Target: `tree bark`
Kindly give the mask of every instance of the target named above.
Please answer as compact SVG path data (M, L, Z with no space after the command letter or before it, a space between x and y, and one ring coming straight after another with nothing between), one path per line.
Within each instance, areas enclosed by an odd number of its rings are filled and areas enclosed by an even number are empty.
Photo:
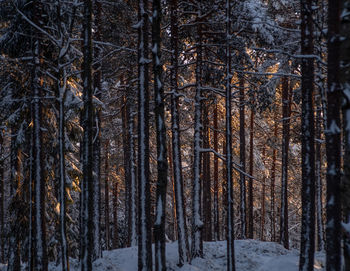
M213 224L214 222L214 240L216 241L220 240L220 227L219 222L220 224L219 209L219 163L218 158L215 154L214 157L214 202L213 200L214 206L213 215L214 219ZM218 115L217 104L215 104L213 115L213 143L214 151L218 153Z
M313 102L314 80L314 62L313 58L302 58L301 71L302 77L301 81L302 99L302 124L301 128L302 160L302 215L301 241L299 269L301 271L314 270L315 230L315 161L314 138L314 107ZM314 53L313 38L313 22L312 16L313 0L301 0L301 51L302 55L311 55Z
M251 178L249 178L248 189L248 200L249 204L248 215L248 238L253 239L254 237L254 223L253 218L254 220L253 211L254 206L253 191L253 181L255 181ZM254 110L252 107L250 117L250 136L249 157L249 173L252 177L253 173L254 157Z
M276 166L277 152L276 148L277 142L275 142L272 152L273 152L272 157L271 179L270 193L271 199L271 242L275 242L276 240L276 223L275 200L275 186L276 170ZM274 125L274 140L278 139L277 138L278 129L277 112L275 114L274 120L275 118Z
M138 270L141 271L152 270L152 248L151 246L152 238L150 216L150 193L149 162L149 96L148 51L149 42L148 41L148 0L139 0L139 11L138 17L139 21L138 34L138 53L139 61L138 70L139 78L138 107L138 186L139 190L138 213Z

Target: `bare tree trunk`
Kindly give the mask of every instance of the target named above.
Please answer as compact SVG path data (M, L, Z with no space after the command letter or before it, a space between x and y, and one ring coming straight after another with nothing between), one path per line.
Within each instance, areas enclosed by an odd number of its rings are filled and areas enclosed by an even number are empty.
M214 219L213 224L214 222L214 240L216 241L220 240L220 229L219 222L220 224L219 211L219 204L218 200L219 196L219 167L218 158L215 154L214 157L214 206L213 215ZM213 115L213 127L214 131L213 134L213 143L214 151L218 153L218 115L217 104L215 104Z
M104 180L105 180L104 184L105 192L105 235L106 251L110 249L110 225L109 212L110 214L109 207L109 164L108 157L109 155L108 150L109 144L109 140L106 140L105 145L105 173Z
M231 8L231 0L226 0L226 64L226 93L225 97L226 119L226 155L227 187L227 251L227 271L235 271L235 263L234 240L234 224L233 201L233 190L232 167L232 129L231 125L232 121L231 110L232 110L231 97L231 82L232 78L231 69L231 57L230 42L229 38L231 34L231 22L230 18Z
M300 254L299 271L310 271L314 269L315 231L315 161L314 138L314 109L313 102L314 80L314 62L313 58L302 58L301 71L302 77L301 81L302 97L302 123L301 128L302 136L301 140L302 148L302 217L301 240ZM314 53L313 38L313 21L312 16L313 0L301 0L301 53L304 55L311 55Z
M254 220L253 211L254 206L253 191L253 181L255 181L251 178L249 178L248 189L248 200L249 204L248 215L248 223L249 221L248 228L248 238L253 239L254 237L254 223L253 218ZM249 173L252 177L253 173L254 157L254 110L252 107L251 111L250 120L250 131L249 162Z
M265 231L265 206L266 188L266 179L265 172L263 172L262 181L262 185L261 204L261 212L260 231L260 238L263 242L265 239L264 233ZM264 146L262 152L262 157L264 165L264 167L266 166L265 163L265 158L266 160L265 153L266 150Z
M289 249L288 219L288 162L289 147L290 127L290 100L289 89L288 78L284 77L282 79L282 119L283 123L282 146L282 176L281 181L282 185L281 192L281 204L280 227L280 243L287 249Z
M212 222L211 215L212 211L211 204L211 179L210 172L211 174L210 167L210 152L202 153L203 177L203 218L204 222L203 233L203 240L208 241L212 241ZM210 147L209 121L208 114L209 116L208 104L204 103L202 116L203 122L203 149L209 149Z
M275 184L276 170L276 166L277 152L275 144L273 147L272 163L271 174L271 184L270 188L271 204L271 241L274 242L276 241L276 223L275 200ZM278 139L277 138L278 126L277 116L276 112L275 115L274 120L275 118L274 127L274 140Z
M179 267L190 260L188 239L186 221L186 215L184 199L181 157L180 134L180 123L178 105L178 32L178 20L177 22L178 13L177 0L170 0L171 32L171 47L172 51L170 76L172 92L171 99L171 118L172 140L172 155L175 193L176 201L176 215L178 239Z
M160 0L153 0L152 35L152 43L154 82L155 116L157 140L157 170L156 209L156 219L154 223L155 256L155 271L166 271L165 236L166 208L166 197L168 177L167 149L166 132L165 120L164 97L162 74L161 47L161 24L162 6Z
M138 186L139 190L138 213L138 270L143 271L152 270L152 246L151 248L152 237L150 215L150 193L149 162L149 96L148 49L149 45L148 38L148 24L149 20L148 15L148 0L139 0L139 12L138 17L139 21L138 34L138 53L139 61L138 70L139 78L138 107Z
M245 148L246 150L245 129L245 109L244 86L244 78L242 74L239 79L239 108L240 130L239 134L240 138L240 163L242 172L246 172L246 155ZM240 173L240 207L241 229L241 238L244 239L246 238L246 229L247 231L246 222L246 182L244 174Z

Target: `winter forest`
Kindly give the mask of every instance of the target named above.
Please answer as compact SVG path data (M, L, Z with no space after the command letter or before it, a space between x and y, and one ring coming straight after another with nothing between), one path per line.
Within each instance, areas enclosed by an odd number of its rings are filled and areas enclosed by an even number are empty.
M350 0L21 0L0 0L0 270L13 271L114 271L216 270L301 271L321 270L334 271L350 271Z

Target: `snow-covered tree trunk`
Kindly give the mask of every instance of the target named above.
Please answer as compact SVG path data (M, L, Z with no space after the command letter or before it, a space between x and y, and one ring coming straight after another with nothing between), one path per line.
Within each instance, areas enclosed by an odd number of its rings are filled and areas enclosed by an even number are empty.
M342 93L339 81L340 63L340 13L340 1L328 1L328 40L327 44L328 50L328 67L327 90L327 99L328 103L327 110L327 130L325 131L326 141L327 167L327 194L326 209L327 213L326 234L326 267L327 271L337 271L341 270L341 219L342 215L340 211L341 209L341 142L340 117L341 97Z
M154 224L155 256L155 271L165 271L166 269L165 240L166 196L168 176L167 175L168 166L167 159L167 149L166 132L164 106L164 98L162 78L161 44L161 21L162 9L160 0L153 0L152 13L152 47L154 82L155 116L157 140L157 178L156 201L156 218Z
M254 207L253 190L253 184L254 180L251 178L249 178L248 189L248 203L249 201L248 210L248 230L247 232L248 238L253 239L254 237L254 220L253 211ZM254 112L254 108L251 108L250 121L250 125L249 156L249 173L252 177L253 174L254 156L254 117L255 113Z
M344 100L343 105L343 123L345 147L344 152L344 163L343 186L343 192L342 196L344 217L344 258L345 270L350 270L350 30L350 0L343 0L342 2L341 21L341 34L342 40L340 50L340 60L342 64L340 68L340 81L343 93Z
M171 0L170 3L171 37L171 48L172 52L171 57L170 82L171 88L171 118L172 140L172 156L173 168L176 211L178 245L179 261L178 263L181 267L184 263L189 261L189 248L187 231L186 220L186 215L184 203L183 183L182 174L181 154L180 137L180 124L178 106L178 32L178 13L177 0Z
M94 255L94 203L94 189L93 166L93 109L92 98L93 94L92 77L92 63L93 59L92 36L92 0L84 0L83 27L83 100L84 106L82 114L83 140L82 152L83 170L81 212L81 246L80 257L81 271L92 271L92 263Z
M235 263L234 240L234 224L233 201L233 190L232 167L232 129L231 125L232 121L231 110L232 110L231 97L232 97L231 90L231 82L232 78L231 69L231 52L230 48L231 32L231 0L226 0L226 67L226 92L225 99L226 119L225 117L226 125L225 131L226 133L226 168L227 176L226 174L227 182L227 248L227 271L235 271Z
M240 163L241 167L240 168L242 172L246 172L246 155L245 150L246 146L245 142L245 108L244 85L244 79L243 75L240 75L239 80L239 111L240 129L239 133L240 141ZM246 238L246 187L245 174L240 173L240 215L241 223L240 230L241 238L244 239Z
M313 270L314 261L315 239L315 161L314 138L314 109L313 102L314 80L314 58L306 57L302 59L301 70L302 77L301 79L302 101L302 123L301 128L302 136L301 135L302 150L302 219L300 257L299 268L300 271L308 271ZM311 55L314 53L313 38L313 23L312 14L313 0L301 0L301 55Z
M138 103L138 186L139 190L138 213L138 271L145 271L152 270L152 249L151 245L152 239L151 235L150 212L150 190L149 167L149 93L148 84L149 84L148 65L149 61L148 56L148 48L149 44L148 39L148 23L149 19L148 14L148 0L139 0L138 29L138 54L139 58L138 65L139 82Z
M194 151L193 170L192 213L192 233L191 256L192 260L197 257L203 257L203 245L202 234L203 224L201 214L202 216L201 195L201 150L202 142L201 135L202 125L201 121L202 103L202 87L201 83L202 77L202 34L201 25L198 21L197 28L197 41L196 50L197 54L196 61L196 69L195 73L196 81L195 100L194 133Z
M282 122L283 128L282 133L282 160L281 195L280 223L280 243L287 249L289 249L289 243L288 220L288 166L289 162L288 160L289 148L289 144L290 132L289 134L290 126L290 104L289 85L287 77L283 77L282 80Z

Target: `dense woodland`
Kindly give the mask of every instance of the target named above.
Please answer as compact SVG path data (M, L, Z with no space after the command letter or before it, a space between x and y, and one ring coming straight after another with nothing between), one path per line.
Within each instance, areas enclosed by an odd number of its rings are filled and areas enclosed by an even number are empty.
M138 270L166 271L165 243L177 240L179 266L204 256L203 241L227 240L227 271L235 270L234 239L256 239L281 243L286 248L300 249L299 270L313 270L315 250L326 250L326 271L350 270L350 0L294 0L83 0L0 0L0 262L7 264L7 271L48 271L48 261L62 265L62 271L69 271L69 257L80 259L81 271L93 270L91 263L102 256L102 251L138 245Z

